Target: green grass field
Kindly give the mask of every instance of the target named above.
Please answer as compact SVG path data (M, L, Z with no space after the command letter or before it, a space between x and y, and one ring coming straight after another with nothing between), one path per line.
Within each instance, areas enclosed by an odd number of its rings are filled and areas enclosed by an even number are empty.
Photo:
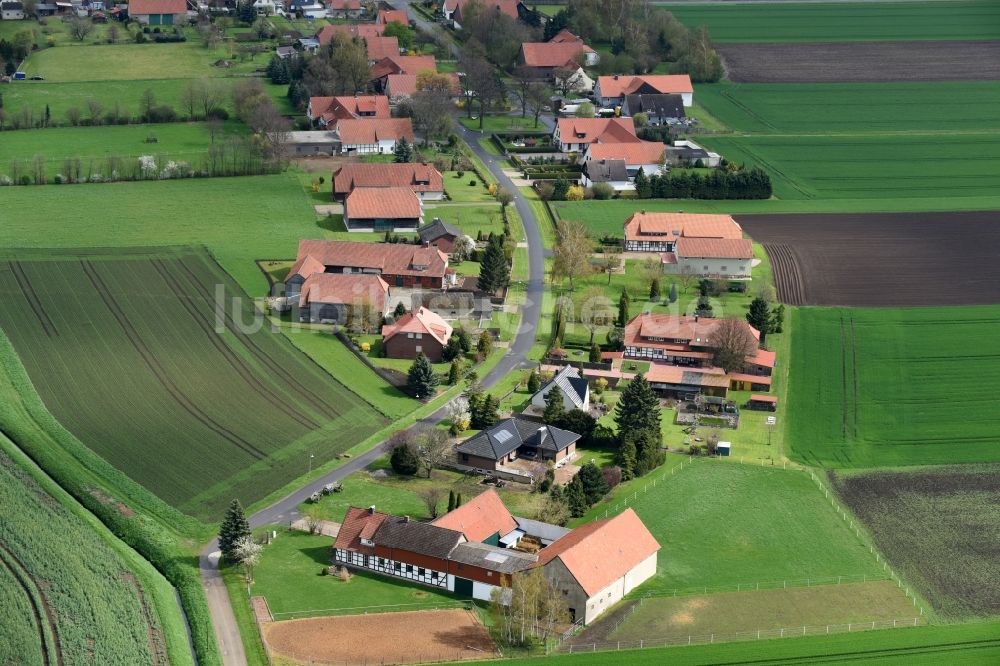
M0 661L6 664L55 663L154 664L165 658L176 664L192 663L181 619L171 588L166 581L65 493L13 448L10 440L0 434L0 503L4 508L4 520L0 522L0 594L7 617L0 625ZM43 649L49 658L42 660Z
M424 204L424 216L427 221L437 217L448 223L455 225L468 235L477 238L479 234L502 233L503 229L503 221L499 204L486 204L478 206L441 204L437 206L429 202ZM471 179L479 181L473 173ZM471 174L466 174L467 179Z
M284 337L254 322L255 306L203 251L162 249L148 252L108 251L24 251L8 255L1 275L3 326L50 410L67 428L115 466L185 513L205 520L219 516L231 497L240 497L247 505L302 474L312 453L323 463L386 425L387 418L292 347Z
M722 83L697 85L697 101L715 118L737 133L769 134L847 134L853 137L868 134L892 134L918 132L939 133L994 131L1000 129L1000 120L994 110L1000 103L1000 81L963 81L954 82L841 83L837 84L744 84Z
M830 467L854 467L1000 461L997 433L1000 403L992 388L1000 381L1000 359L994 343L1000 315L998 306L894 309L796 309L792 315L794 330L786 430L792 456L808 463Z
M859 583L724 593L704 596L648 597L624 623L608 635L608 639L635 642L644 639L681 639L690 636L716 635L716 640L730 640L733 634L758 630L765 631L807 626L813 634L822 632L824 626L877 621L908 620L918 616L918 611L892 580Z
M429 607L458 606L462 603L449 593L436 591L426 586L407 583L364 573L354 575L347 583L335 577L322 575L323 569L329 566L333 539L327 536L280 530L278 537L263 549L259 565L255 569L252 593L266 598L272 614L276 620L325 615L421 610Z
M47 83L95 81L128 81L177 78L190 79L228 76L230 69L211 66L219 54L215 51L207 51L194 42L169 44L128 44L58 47L39 50L31 54L21 68L28 76L42 75ZM261 63L267 65L262 57Z
M713 40L721 42L777 42L970 39L1000 39L1000 7L989 0L957 0L948 2L796 3L699 3L688 5L681 3L657 3L690 27L707 26Z
M881 570L866 547L852 535L808 476L802 472L721 461L696 461L644 492L640 486L651 483L651 479L640 480L638 499L628 501L660 544L657 575L638 588L638 594L670 594L675 590L694 590L700 587L736 589L738 585L788 580L792 581L843 576L879 575ZM603 518L603 505L597 505L590 515Z

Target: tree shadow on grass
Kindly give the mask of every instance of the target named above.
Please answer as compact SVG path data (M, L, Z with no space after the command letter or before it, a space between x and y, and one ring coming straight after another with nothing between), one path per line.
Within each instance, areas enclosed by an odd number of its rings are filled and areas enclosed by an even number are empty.
M301 552L305 555L309 557L318 564L325 566L331 565L331 550L333 539L329 546L320 546L301 549Z
M346 228L344 225L342 215L328 215L316 221L317 226L325 230L333 232L346 232Z

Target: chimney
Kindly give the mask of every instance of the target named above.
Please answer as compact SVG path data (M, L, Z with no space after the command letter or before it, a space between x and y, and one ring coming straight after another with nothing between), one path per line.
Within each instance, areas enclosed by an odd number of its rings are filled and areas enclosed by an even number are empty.
M376 510L376 509L375 505L371 505L368 510L369 514L370 515L374 515Z
M699 320L699 316L697 313L694 316L694 320L696 324Z

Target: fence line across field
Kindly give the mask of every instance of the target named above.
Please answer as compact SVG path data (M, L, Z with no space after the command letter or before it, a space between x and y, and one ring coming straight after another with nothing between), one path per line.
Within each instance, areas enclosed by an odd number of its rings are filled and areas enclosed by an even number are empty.
M585 643L571 643L561 647L560 651L573 654L686 645L701 645L719 642L730 642L831 634L918 626L923 620L919 617L840 624L818 625L807 625L774 629L762 629L740 632L691 635L684 637L668 637L623 641L605 641Z
M298 619L306 619L321 616L356 615L380 614L396 610L400 612L430 610L442 610L461 609L466 607L468 603L456 600L452 602L445 601L431 604L417 602L406 604L394 604L344 608L312 609L299 611L273 612L271 614L275 621Z
M400 664L420 664L468 661L477 661L486 658L503 658L499 652L485 652L481 655L470 654L462 651L448 651L432 652L409 656L404 661L388 660L377 657L356 660L328 659L317 658L288 649L283 649L268 655L269 663L274 663L274 657L280 658L281 663L295 662L304 666L388 666Z

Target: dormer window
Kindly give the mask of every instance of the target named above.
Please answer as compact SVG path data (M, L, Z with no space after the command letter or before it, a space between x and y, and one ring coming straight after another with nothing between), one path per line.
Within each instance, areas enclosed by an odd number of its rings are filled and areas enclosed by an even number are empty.
M361 544L367 546L374 546L374 543L369 539L361 538L360 541Z

